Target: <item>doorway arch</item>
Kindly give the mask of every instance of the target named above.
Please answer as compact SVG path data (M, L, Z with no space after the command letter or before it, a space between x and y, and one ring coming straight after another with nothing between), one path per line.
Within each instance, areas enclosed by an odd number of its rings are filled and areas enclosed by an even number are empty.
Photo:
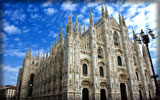
M100 100L106 100L106 94L105 89L101 89L100 92Z
M121 83L120 86L121 96L121 100L126 100L127 99L126 86L124 83Z
M139 100L143 100L142 95L142 93L140 89L139 91Z
M82 100L89 100L89 92L87 88L83 88L82 93Z
M149 90L149 100L152 100L151 93Z
M34 80L34 76L33 72L30 76L29 87L28 92L28 96L32 96L33 89L33 85L34 81L33 83Z

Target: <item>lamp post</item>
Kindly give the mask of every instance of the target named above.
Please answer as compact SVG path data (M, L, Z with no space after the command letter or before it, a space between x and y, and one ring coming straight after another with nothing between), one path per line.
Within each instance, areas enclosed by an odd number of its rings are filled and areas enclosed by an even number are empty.
M151 77L152 78L154 78L154 80L156 88L156 97L160 96L159 95L159 90L156 78L159 76L157 75L156 75L154 70L153 65L150 54L148 46L149 41L150 43L149 35L153 38L151 39L155 39L155 35L154 35L152 30L150 29L149 28L147 33L146 31L146 35L143 31L142 29L140 34L139 32L136 36L135 34L135 38L141 45L141 41L142 42L146 45L148 54L149 56L150 61L153 74ZM137 36L139 33L140 36L139 37Z

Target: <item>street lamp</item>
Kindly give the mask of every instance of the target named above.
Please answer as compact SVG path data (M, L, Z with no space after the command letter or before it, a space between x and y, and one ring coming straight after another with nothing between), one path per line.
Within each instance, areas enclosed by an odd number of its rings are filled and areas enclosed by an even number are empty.
M141 32L141 33L136 34L134 38L137 40L135 41L138 41L141 45L142 42L146 45L149 57L150 61L153 74L154 75L150 77L155 79L154 80L156 88L156 97L160 96L159 95L159 90L156 78L159 76L157 75L156 75L154 70L153 65L150 54L148 46L149 41L150 43L149 35L153 38L151 39L155 39L155 34L152 33L154 32L150 29L149 28L147 33L146 31L146 35L142 29ZM139 36L136 35L140 34L139 35Z

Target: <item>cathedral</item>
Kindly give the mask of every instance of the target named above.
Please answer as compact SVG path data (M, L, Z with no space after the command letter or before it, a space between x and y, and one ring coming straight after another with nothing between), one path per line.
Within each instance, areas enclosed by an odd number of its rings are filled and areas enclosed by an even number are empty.
M17 79L16 97L21 100L25 99L46 100L149 100L155 97L155 85L153 79L149 77L151 77L153 73L151 69L151 66L148 53L145 45L139 48L139 43L136 39L134 29L133 29L133 41L130 40L128 33L128 29L125 21L123 15L119 14L119 23L113 17L109 18L107 8L102 6L101 11L102 16L95 24L92 15L92 10L90 10L90 23L89 28L85 31L85 24L82 33L81 31L81 27L78 26L78 21L77 17L73 28L72 18L72 14L68 17L68 21L66 27L66 36L63 42L63 38L62 25L60 30L58 44L55 40L54 46L51 42L50 52L47 51L43 56L41 56L39 51L36 57L31 55L31 50L28 49L25 55L23 63L23 67L19 70L18 81Z

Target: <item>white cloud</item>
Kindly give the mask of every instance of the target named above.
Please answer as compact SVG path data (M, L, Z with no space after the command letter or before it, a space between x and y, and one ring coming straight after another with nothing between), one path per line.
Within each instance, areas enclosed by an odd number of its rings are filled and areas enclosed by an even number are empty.
M59 35L58 34L51 31L48 36L55 38Z
M87 18L83 20L84 25L85 24L89 24L90 22L90 20L91 19Z
M61 5L61 8L66 11L67 10L71 11L76 10L77 4L73 4L71 1L67 1L65 2Z
M79 19L83 19L84 18L83 14L80 14L76 17Z
M45 2L42 4L42 7L47 7L51 5L52 5L52 4L51 0L49 0Z
M44 10L48 15L53 15L56 11L57 13L57 10L53 8L48 8Z
M119 23L119 19L118 12L115 12L114 11L113 16L117 22L118 23Z
M31 18L34 19L39 17L39 15L37 14L31 14Z
M136 5L131 5L129 9L127 10L126 17L130 17L134 16L136 14L138 6ZM127 15L128 15L129 16L127 16Z
M134 23L133 24L133 25L137 25L138 29L138 30L145 29L146 22L145 18L145 14L144 13L140 13L133 18L132 19Z
M98 2L92 2L88 3L87 7L94 7L98 5Z
M42 41L43 43L47 43L47 42L43 37Z
M19 34L21 31L19 28L14 25L8 25L10 24L4 26L4 31L10 35L15 34Z
M108 5L106 6L108 11L108 12L110 16L114 14L115 12L112 6ZM102 6L100 5L95 8L99 14L101 14L101 10ZM104 7L103 5L104 9L105 9L105 5Z
M23 13L23 9L13 10L9 9L11 10L7 10L3 13L6 15L10 17L10 19L16 21L14 20L18 20L23 21L26 17L27 16Z
M20 41L20 39L18 38L13 39L16 41Z
M36 49L32 49L31 53L33 53L31 54L37 56L38 55L38 51L40 51L40 56L43 56L43 53L46 51L43 49L38 49L34 50Z
M7 66L6 66L0 65L4 67L2 67L3 69L3 70L11 72L18 72L20 70L18 69L22 67L20 66L15 67Z
M9 85L16 85L16 81L18 77L19 68L21 68L21 66L11 67L13 66L7 65L0 65L2 68L4 80L4 84Z
M36 7L31 4L30 3L27 9L28 12L34 12L38 11L38 8L34 8Z
M82 13L86 13L85 12L87 8L85 5L81 10Z
M140 4L134 5L129 4L127 5L131 7L128 9L126 14L124 14L125 19L126 17L126 22L127 26L133 26L135 28L135 32L138 33L139 33L142 28L145 32L147 29L147 28L156 29L156 22L157 24L156 20L157 22L156 17L157 17L156 12L157 8L156 10L157 5L154 3L152 3L146 7Z
M5 56L11 56L24 57L25 53L21 51L18 49L7 49L9 50L5 50L4 53Z

